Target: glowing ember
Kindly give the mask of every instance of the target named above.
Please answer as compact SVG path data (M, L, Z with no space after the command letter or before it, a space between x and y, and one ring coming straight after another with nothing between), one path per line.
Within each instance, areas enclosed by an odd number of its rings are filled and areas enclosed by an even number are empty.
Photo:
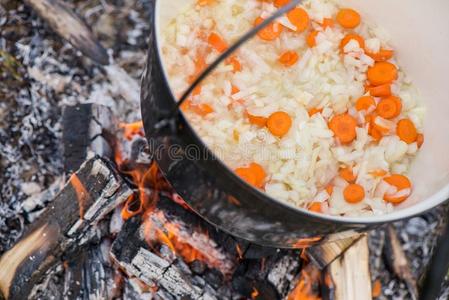
M243 251L241 249L239 244L237 244L236 247L236 249L239 259L243 259Z
M298 283L292 292L288 295L288 300L321 300L320 293L320 283L321 273L319 269L315 266L310 263L305 266L301 272L301 275Z
M145 239L149 245L154 246L156 243L165 245L176 255L182 257L185 262L190 263L196 260L202 261L211 268L219 269L224 274L230 274L234 267L232 260L219 250L217 245L210 239L207 232L201 233L195 232L192 234L181 229L187 227L186 225L168 221L163 212L156 209L157 210L147 212L144 221L144 235Z
M312 237L310 238L304 238L297 241L292 244L293 248L298 248L296 249L302 248L306 248L315 244L321 240L323 239L320 237Z
M80 219L84 217L86 202L89 198L89 194L85 187L76 174L73 174L70 179L70 183L74 189L76 194L79 205L79 211Z

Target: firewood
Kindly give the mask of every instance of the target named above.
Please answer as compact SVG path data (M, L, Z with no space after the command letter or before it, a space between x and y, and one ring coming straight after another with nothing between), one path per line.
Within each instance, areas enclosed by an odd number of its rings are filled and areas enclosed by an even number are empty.
M339 258L330 264L328 268L334 287L334 297L330 298L337 300L357 300L372 299L372 294L370 273L369 266L369 258L368 239L365 235L353 245Z
M305 250L307 257L321 269L323 269L333 262L333 261L339 257L363 236L359 234L355 235L347 238L337 239L336 241L332 242L323 243L319 245L308 248L310 249Z
M392 225L389 225L386 231L387 237L385 241L384 250L384 257L387 264L394 273L400 279L404 281L408 288L411 295L412 299L417 299L418 294L417 289L417 283L415 278L412 273L408 260L402 247L396 231Z
M70 174L78 169L81 165L85 161L95 155L102 157L112 158L112 150L107 139L110 135L114 134L117 129L117 124L114 120L112 112L108 107L102 105L92 104L76 104L78 105L64 107L62 121L62 135L64 159L64 169L66 174Z
M0 291L6 299L25 299L47 270L54 266L63 255L69 256L76 255L79 251L95 234L96 224L117 206L122 203L131 195L132 191L107 161L96 157L84 163L81 167L70 179L45 212L26 231L21 240L0 258Z
M92 60L102 65L107 65L109 61L107 52L96 39L90 29L82 19L76 14L72 10L67 4L59 0L25 0L50 26L55 32Z

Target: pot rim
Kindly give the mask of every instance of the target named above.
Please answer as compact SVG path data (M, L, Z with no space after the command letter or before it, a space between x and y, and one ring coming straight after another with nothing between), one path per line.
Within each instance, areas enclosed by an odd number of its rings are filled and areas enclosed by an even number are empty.
M408 207L397 210L387 214L359 217L354 217L336 216L317 213L301 208L295 206L289 203L276 199L265 193L249 185L232 171L223 161L215 156L213 152L203 141L184 116L183 112L179 111L179 116L184 119L185 124L209 156L213 157L223 170L235 179L248 186L253 194L282 207L287 208L300 214L316 219L320 221L331 222L338 224L357 225L376 225L384 223L390 223L414 217L422 214L432 209L449 200L449 183L431 196ZM165 66L163 62L162 55L161 46L159 42L160 28L159 26L160 22L159 6L162 1L156 0L155 3L153 22L155 33L155 38L154 42L156 46L158 62L163 72L163 78L166 86L170 93L172 100L176 99L170 87ZM178 102L173 101L175 105Z

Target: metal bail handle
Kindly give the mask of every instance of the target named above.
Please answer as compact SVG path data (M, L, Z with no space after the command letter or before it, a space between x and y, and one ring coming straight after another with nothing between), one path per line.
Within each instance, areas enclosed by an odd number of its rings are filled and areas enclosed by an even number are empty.
M236 42L231 46L216 59L213 63L209 65L184 93L177 104L177 108L175 114L179 109L179 108L188 97L199 84L227 58L233 54L236 50L250 39L256 35L259 31L263 29L271 23L276 19L295 8L303 0L293 0L278 10L272 15L254 28L245 34Z

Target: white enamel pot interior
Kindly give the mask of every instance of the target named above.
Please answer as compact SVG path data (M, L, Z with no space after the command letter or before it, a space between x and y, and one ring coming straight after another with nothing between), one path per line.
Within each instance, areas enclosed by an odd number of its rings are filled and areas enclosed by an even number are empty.
M419 90L421 98L427 109L424 132L425 138L425 143L413 164L409 175L414 185L413 192L409 199L397 207L395 211L387 215L358 218L351 218L327 216L325 218L342 222L370 223L389 222L410 217L433 208L449 198L449 49L449 0L434 0L430 1L414 0L342 0L343 5L357 9L365 20L385 29L391 39L391 45L395 48L400 65L413 81ZM196 0L158 0L156 4L156 27L157 37L161 34L160 30L175 16Z

